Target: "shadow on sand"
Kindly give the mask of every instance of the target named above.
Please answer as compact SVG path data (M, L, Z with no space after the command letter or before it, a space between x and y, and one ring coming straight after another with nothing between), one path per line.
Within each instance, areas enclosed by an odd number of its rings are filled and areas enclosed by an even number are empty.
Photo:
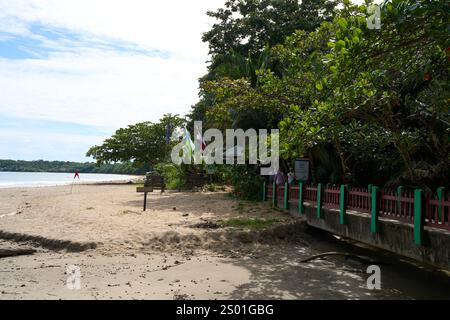
M387 252L338 238L326 232L308 226L303 222L293 222L289 215L269 208L261 203L247 203L240 214L259 214L263 211L285 217L290 223L259 232L229 231L207 231L202 238L195 241L198 248L206 249L213 255L223 258L225 262L248 270L250 274L250 281L241 285L230 295L229 299L450 299L450 278L447 274ZM148 209L153 210L174 210L198 216L214 212L216 218L235 216L240 202L231 198L226 193L167 193L162 195L158 192L149 196ZM381 290L368 290L367 285L367 265L357 260L336 256L319 259L306 263L299 262L312 255L331 251L348 253L368 257L377 262L381 270ZM176 236L176 246L183 250L183 246L192 250L192 242L188 241L189 237ZM142 207L142 200L138 200L125 203L130 206ZM207 246L203 246L206 237L216 240ZM172 246L169 240L165 245ZM224 205L228 208L217 208Z

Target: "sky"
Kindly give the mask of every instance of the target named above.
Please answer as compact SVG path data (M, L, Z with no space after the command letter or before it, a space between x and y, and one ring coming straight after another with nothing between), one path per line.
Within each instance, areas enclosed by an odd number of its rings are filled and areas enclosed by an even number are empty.
M198 78L205 74L208 57L208 47L201 40L202 33L210 29L213 22L206 14L206 10L214 10L223 6L224 0L113 0L0 0L0 159L90 161L84 155L91 145L99 144L121 127L144 121L156 121L166 113L185 115L198 100Z
M206 15L206 11L223 7L226 0L0 0L0 159L86 161L92 160L85 157L87 150L112 135L118 128L144 121L157 121L166 113L185 115L198 100L198 79L206 73L207 62L209 58L207 45L201 41L202 33L209 30L214 21Z

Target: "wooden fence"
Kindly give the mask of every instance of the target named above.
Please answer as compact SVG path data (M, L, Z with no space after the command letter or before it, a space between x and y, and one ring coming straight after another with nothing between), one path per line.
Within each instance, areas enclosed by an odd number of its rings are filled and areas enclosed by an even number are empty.
M360 188L345 186L329 186L298 184L290 185L286 184L282 185L268 184L264 183L263 200L271 200L273 205L277 203L283 203L286 209L291 205L298 206L299 212L303 212L302 207L304 203L317 206L319 218L321 208L336 209L340 211L341 215L345 215L348 210L375 215L374 224L379 217L405 222L421 228L425 226L435 228L450 230L450 193L446 193L444 188L439 188L436 193L430 193L424 194L420 189L412 190L406 190L400 186L397 190L381 189L371 186L367 188ZM345 221L344 216L341 221ZM376 207L372 208L375 203Z

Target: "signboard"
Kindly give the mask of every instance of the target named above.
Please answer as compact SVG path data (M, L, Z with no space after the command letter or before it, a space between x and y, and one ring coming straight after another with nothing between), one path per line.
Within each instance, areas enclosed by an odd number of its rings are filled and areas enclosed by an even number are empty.
M138 193L142 193L153 192L153 187L137 187L137 191Z
M309 180L309 172L310 164L309 159L299 159L295 161L295 175L296 179L302 182L308 182Z

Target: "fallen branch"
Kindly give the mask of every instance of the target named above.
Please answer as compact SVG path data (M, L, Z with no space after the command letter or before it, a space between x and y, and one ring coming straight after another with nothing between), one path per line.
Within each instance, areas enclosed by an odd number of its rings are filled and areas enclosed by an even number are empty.
M304 263L305 263L313 260L323 258L329 256L343 256L349 258L354 258L364 264L381 264L377 262L368 257L360 256L353 254L346 253L342 252L325 252L327 253L323 253L311 256L311 257L304 259L299 262Z

